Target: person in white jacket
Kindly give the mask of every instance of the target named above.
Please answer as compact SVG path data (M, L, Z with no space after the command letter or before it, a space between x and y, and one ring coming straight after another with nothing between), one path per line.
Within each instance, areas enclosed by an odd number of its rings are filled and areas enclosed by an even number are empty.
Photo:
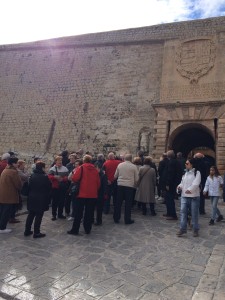
M220 212L217 206L219 200L220 194L220 189L222 189L223 185L223 179L220 175L218 170L216 166L212 166L210 169L210 174L207 178L203 192L203 193L206 197L207 192L210 198L211 202L212 208L211 220L209 221L209 225L214 225L215 219L218 222L224 219ZM217 215L217 220L216 218Z
M187 220L188 208L191 207L191 213L193 228L193 236L196 237L198 236L199 227L198 220L199 213L200 195L200 188L199 186L201 182L201 174L195 167L195 159L188 159L185 164L186 168L185 174L183 175L181 183L177 186L177 191L182 193L181 194L180 225L180 229L177 234L179 237L186 233L187 233Z

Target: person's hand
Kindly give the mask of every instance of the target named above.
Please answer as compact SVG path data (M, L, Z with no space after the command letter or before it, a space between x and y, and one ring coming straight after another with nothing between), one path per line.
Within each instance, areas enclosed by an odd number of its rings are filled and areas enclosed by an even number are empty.
M186 194L191 194L191 191L190 190L186 190L185 193Z
M166 186L166 190L169 191L169 186Z

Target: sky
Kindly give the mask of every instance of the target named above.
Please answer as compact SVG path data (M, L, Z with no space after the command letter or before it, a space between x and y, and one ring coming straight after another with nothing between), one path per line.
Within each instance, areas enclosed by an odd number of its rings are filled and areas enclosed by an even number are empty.
M225 16L225 0L0 0L0 44L14 44L42 40L60 37L107 31L140 27L149 26L158 24L221 16Z

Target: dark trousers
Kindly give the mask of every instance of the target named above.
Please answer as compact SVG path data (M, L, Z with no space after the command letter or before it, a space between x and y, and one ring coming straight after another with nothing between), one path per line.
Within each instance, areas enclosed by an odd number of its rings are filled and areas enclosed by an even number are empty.
M175 205L175 200L174 202L176 191L166 191L165 194L165 198L167 210L167 215L171 217L175 217L175 218L177 217Z
M155 204L153 203L149 203L150 209L150 211L152 215L155 214ZM146 203L142 203L142 211L145 216L147 212L147 207Z
M73 192L71 195L72 210L71 216L74 218L75 217L75 213L76 201L76 196Z
M31 227L34 220L34 234L39 234L40 232L40 228L42 220L44 213L45 212L37 212L29 211L26 221L25 230L27 232L31 231Z
M67 192L66 191L65 200L65 212L68 216L70 214L71 208L72 195Z
M114 213L113 217L115 222L117 222L120 220L121 216L121 209L123 200L125 200L125 201L124 222L127 223L131 220L131 214L132 202L133 198L134 188L130 187L122 186L118 186L117 189L117 197L115 205Z
M104 195L103 197L99 197L96 202L96 223L101 224L102 224L102 217L104 202Z
M18 204L12 204L11 212L10 215L10 219L15 219L16 213L18 209Z
M13 206L15 204L0 204L0 230L2 230L6 229L7 224L9 220Z
M81 220L83 217L83 225L84 229L87 234L90 233L90 232L92 228L92 223L94 219L94 210L96 202L96 199L92 198L77 198L75 199L74 212L74 220L73 225L71 230L76 233L80 232L79 231Z
M115 209L116 197L117 199L117 181L114 181L113 183L107 186L107 198L104 203L104 213L107 214L109 213L110 207L110 202L112 196L113 198L113 205Z
M203 194L203 191L201 191L200 194L200 204L199 211L200 215L201 213L205 213L205 198Z
M52 214L55 218L58 214L59 217L63 215L63 210L65 202L66 190L66 189L61 188L63 189L52 189Z

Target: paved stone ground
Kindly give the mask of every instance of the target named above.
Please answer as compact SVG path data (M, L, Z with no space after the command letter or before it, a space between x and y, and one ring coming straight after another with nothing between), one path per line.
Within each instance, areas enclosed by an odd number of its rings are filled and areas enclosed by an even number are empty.
M35 239L23 236L24 226L26 215L19 216L21 223L12 225L13 233L1 235L0 276L0 299L26 299L33 300L56 299L71 300L75 299L88 300L98 299L107 300L131 300L135 299L146 300L162 300L166 299L177 300L220 300L225 299L225 223L221 222L213 226L208 226L210 207L207 199L207 215L200 217L201 230L199 238L194 238L189 230L186 237L177 238L176 233L179 226L179 222L165 220L161 215L166 212L163 204L157 204L157 217L144 216L135 208L133 212L135 223L131 225L117 224L113 223L111 214L104 216L104 226L94 227L90 235L85 235L82 227L79 236L71 236L65 233L70 229L71 222L64 220L51 221L51 216L50 212L45 213L42 227L42 231L47 233L47 237L42 239ZM220 205L221 211L225 214L225 206Z

